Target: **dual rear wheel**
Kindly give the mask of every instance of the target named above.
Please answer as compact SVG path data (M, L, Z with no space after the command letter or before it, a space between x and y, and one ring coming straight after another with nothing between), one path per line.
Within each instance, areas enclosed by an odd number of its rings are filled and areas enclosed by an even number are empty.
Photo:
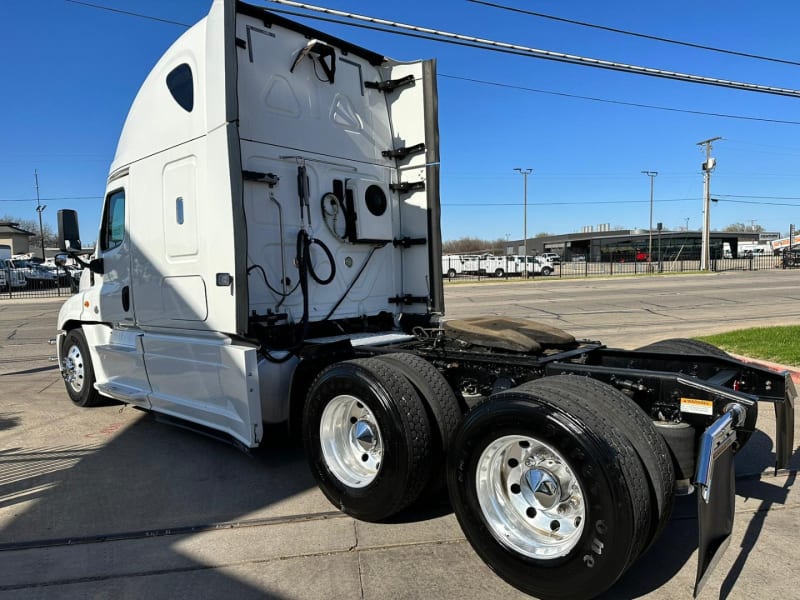
M339 362L321 373L308 394L304 417L305 443L312 469L323 492L335 505L354 517L371 521L385 519L414 502L441 477L442 462L447 459L446 479L453 510L471 546L492 569L514 586L539 598L590 598L611 586L658 536L670 516L675 475L669 451L648 417L627 396L610 386L588 378L570 375L546 377L497 394L471 411L458 426L461 413L454 398L434 408L440 389L439 373L420 357L396 356ZM425 369L425 377L414 377Z
M307 397L303 418L304 446L312 471L322 491L332 503L354 517L368 521L378 521L388 518L411 504L427 491L434 493L444 488L444 449L449 446L461 418L461 411L454 394L440 373L424 359L406 354L391 354L378 358L358 359L337 363L322 371L313 384Z
M497 394L466 415L448 459L448 487L455 514L471 545L486 563L510 584L539 598L590 598L602 592L616 581L661 532L671 513L674 472L668 449L647 416L629 398L614 388L585 377L568 375L543 378Z

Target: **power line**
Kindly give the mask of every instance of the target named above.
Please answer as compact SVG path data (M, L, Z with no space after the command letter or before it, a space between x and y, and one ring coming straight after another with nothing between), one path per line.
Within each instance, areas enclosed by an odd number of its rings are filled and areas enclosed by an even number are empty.
M79 200L90 200L103 199L103 196L73 196L71 197L54 197L40 198L41 201L56 201ZM8 198L6 199L0 199L0 202L36 202L38 198Z
M544 94L633 107L705 116L781 124L800 125L800 121L785 120L693 110L629 102L539 89L496 82L439 73L440 77L470 82L479 84ZM390 34L419 38L442 43L447 43L481 49L491 50L477 44L444 40L433 36L394 31L381 27L362 25L341 20L328 18L273 8L273 12L338 24L358 28L367 29ZM136 17L188 27L188 24L159 18L139 13L135 13L75 0L65 0L68 2ZM519 56L519 52L508 52Z
M412 35L427 34L437 41L454 42L487 50L603 69L719 87L776 95L800 98L800 90L742 82L646 67L540 49L514 44L407 24L310 5L292 0L267 0L269 2L375 24L412 32ZM309 15L300 15L309 18L316 18Z
M800 197L774 196L743 195L723 194L716 194L715 192L714 196L718 196L728 198L748 198L767 199L800 200Z
M608 99L539 89L516 85L438 73L440 77L517 90L577 99L642 108L706 116L783 124L800 125L800 121L781 120L711 112L683 109Z
M174 25L178 25L187 28L191 27L191 24L188 24L176 21L156 17L139 13L121 10L106 6L94 4L77 0L65 0L68 2L75 4L107 11L111 12L140 18Z
M585 201L559 201L537 202L529 202L528 204L532 206L538 206L573 205L605 205L649 203L649 200L587 200ZM442 202L442 206L485 207L516 206L521 206L524 204L517 202L496 203L490 202L460 203ZM654 200L656 204L670 202L685 202L702 200L698 197L693 198L661 199Z
M601 30L677 45L732 55L790 65L800 66L800 62L790 60L719 48L706 45L683 41L610 27L546 14L479 0L467 0L473 3L512 12L534 16L555 21Z
M714 194L714 199L724 202L772 206L791 206L796 207L800 205L796 203L787 203L767 202L751 200L735 200L730 198L748 198L800 200L800 197L764 196L739 196L724 194ZM584 201L563 201L529 202L529 205L536 206L589 205L646 204L650 200L586 200ZM442 206L479 207L523 206L518 202L504 202L500 203L488 202L462 203L442 202ZM696 202L703 199L699 197L690 197L686 198L655 199L654 203Z
M730 199L721 199L721 201L730 203L745 204L757 205L772 206L779 206L800 207L800 204L794 203L767 202L761 201L734 200Z

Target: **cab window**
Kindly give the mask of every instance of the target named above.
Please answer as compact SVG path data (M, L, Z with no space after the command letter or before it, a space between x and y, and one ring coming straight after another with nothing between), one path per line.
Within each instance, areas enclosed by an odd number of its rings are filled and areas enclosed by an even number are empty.
M104 213L103 225L101 235L101 250L105 251L113 249L121 245L124 239L125 223L125 199L124 190L119 190L110 194L107 198Z

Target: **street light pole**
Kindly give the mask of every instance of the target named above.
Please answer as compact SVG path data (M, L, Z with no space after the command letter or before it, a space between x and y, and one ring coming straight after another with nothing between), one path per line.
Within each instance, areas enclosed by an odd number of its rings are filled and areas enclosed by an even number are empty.
M513 169L523 175L524 183L524 200L523 223L523 254L524 258L523 277L527 277L528 273L528 269L527 258L528 254L527 237L527 177L532 172L532 168L515 168Z
M527 257L527 176L532 173L532 168L515 168L513 169L523 175L524 185L524 200L523 223L523 244L524 248L523 252Z
M37 199L37 208L35 209L38 213L40 233L42 260L44 262L46 258L45 253L45 245L43 229L42 213L45 209L47 205L41 205L40 202L39 186L38 177L38 170L35 169L35 183Z
M652 240L653 218L654 183L654 179L659 173L655 171L641 171L641 173L647 175L650 179L650 203L649 226L649 233L648 256L647 262L651 264L652 258Z

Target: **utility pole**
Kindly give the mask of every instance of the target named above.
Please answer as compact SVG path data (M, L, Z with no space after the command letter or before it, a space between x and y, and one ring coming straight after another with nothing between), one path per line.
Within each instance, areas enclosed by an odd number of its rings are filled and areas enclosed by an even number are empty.
M711 173L716 165L716 159L711 157L712 146L713 142L724 139L721 137L715 137L697 143L698 146L705 146L706 159L702 166L704 177L704 198L703 221L701 248L701 258L700 271L708 271L710 266L710 185Z
M524 201L523 224L523 243L524 249L523 253L524 257L523 277L526 278L528 275L528 266L527 259L528 255L527 232L527 177L532 172L532 168L515 168L513 169L523 175L524 183Z
M647 175L650 179L650 203L649 226L649 233L648 256L647 262L651 264L652 250L652 240L653 218L654 183L654 179L659 173L655 171L641 171L641 173Z
M41 205L40 202L39 186L38 177L38 170L35 169L35 183L37 199L37 206L36 210L38 213L40 232L41 247L42 261L46 260L45 253L45 245L43 229L42 212L46 209L46 205Z

